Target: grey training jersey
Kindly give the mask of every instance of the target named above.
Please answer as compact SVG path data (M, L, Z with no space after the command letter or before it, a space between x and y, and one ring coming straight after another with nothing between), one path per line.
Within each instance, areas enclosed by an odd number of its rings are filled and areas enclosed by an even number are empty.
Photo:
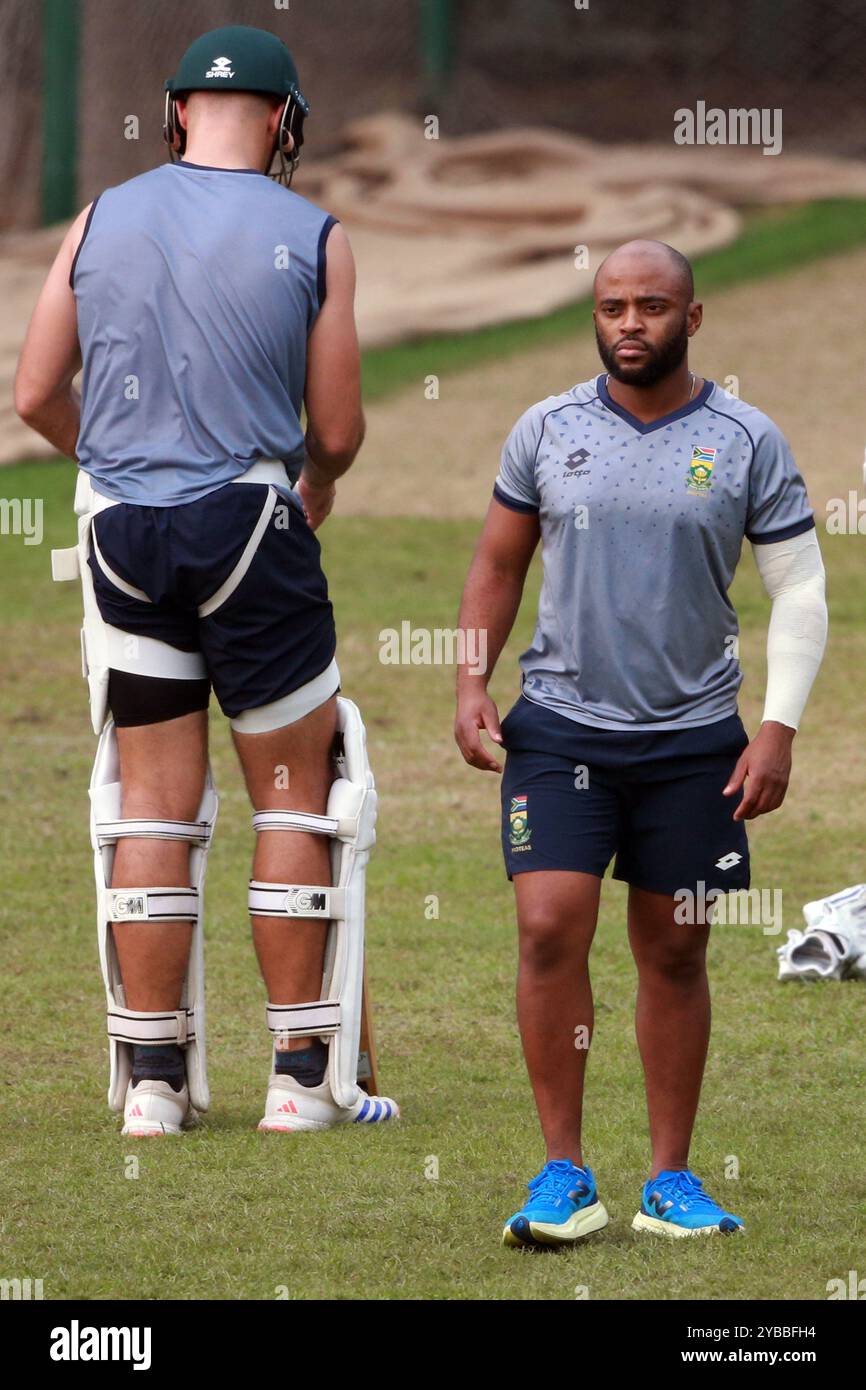
M97 491L123 502L167 506L194 501L244 473L258 458L285 460L293 482L303 465L304 449L300 422L308 336L324 299L325 239L335 219L255 170L224 170L183 163L167 164L102 193L94 205L72 271L84 371L78 458Z
M508 508L540 514L544 576L534 640L521 659L524 696L581 723L609 729L656 730L713 723L734 713L742 675L736 656L737 617L728 597L744 536L754 543L771 543L793 537L815 526L804 485L783 435L765 415L708 381L691 404L647 425L612 401L603 375L534 405L520 418L506 441L493 495Z

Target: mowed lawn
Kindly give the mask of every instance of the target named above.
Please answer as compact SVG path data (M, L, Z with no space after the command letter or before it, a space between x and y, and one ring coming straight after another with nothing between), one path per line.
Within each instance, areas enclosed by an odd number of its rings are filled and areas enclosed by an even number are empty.
M476 529L475 523L334 517L321 532L338 618L344 690L362 707L381 796L380 840L369 874L369 959L384 1089L404 1107L399 1125L313 1136L259 1136L270 1049L246 912L246 882L254 835L226 727L214 706L212 755L222 803L207 885L209 1051L213 1104L199 1131L176 1143L124 1141L105 1105L107 1050L95 937L87 785L94 748L78 666L78 587L49 582L49 547L73 540L72 466L52 461L3 470L2 495L45 498L45 537L41 546L2 536L2 807L4 1016L0 1055L3 1107L0 1275L43 1279L45 1298L272 1298L573 1299L585 1288L592 1299L823 1299L828 1281L862 1268L866 1201L862 1165L865 985L779 986L772 938L758 926L717 927L711 949L715 1027L692 1163L710 1188L747 1220L746 1238L670 1245L630 1231L648 1158L642 1079L631 1025L635 980L625 936L622 886L607 882L592 965L598 1017L587 1082L587 1152L613 1220L593 1243L564 1254L513 1253L499 1247L500 1228L543 1158L514 1018L515 939L512 903L498 848L498 784L463 765L451 739L453 669L380 663L380 632L391 627L451 628ZM799 924L802 902L866 878L861 679L866 653L862 603L862 539L825 537L833 638L801 735L788 805L753 828L754 883L783 893L785 928ZM741 710L751 729L760 714L767 607L748 553L736 582L746 679ZM503 713L517 693L516 660L533 624L537 574L493 686Z

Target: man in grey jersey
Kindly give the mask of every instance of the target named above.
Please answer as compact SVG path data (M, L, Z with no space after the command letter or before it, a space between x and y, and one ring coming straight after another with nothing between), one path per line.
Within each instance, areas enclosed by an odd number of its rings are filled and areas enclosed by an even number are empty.
M84 592L84 641L94 729L101 737L91 788L101 956L108 997L112 1106L125 1112L124 1134L178 1134L208 1102L204 1057L201 913L206 855L217 810L207 754L207 711L211 686L231 724L258 830L250 897L255 946L268 991L268 1025L276 1043L263 1129L295 1131L392 1118L394 1103L363 1095L355 1084L363 965L363 872L376 805L357 711L339 692L333 616L314 532L332 509L336 481L355 459L364 435L352 252L337 220L265 175L276 158L284 180L298 156L307 109L293 59L275 34L232 25L196 39L167 85L165 132L173 160L102 194L74 221L49 274L28 330L15 387L18 412L64 454L78 458L79 547L59 554L57 577L81 576ZM70 383L83 362L82 400ZM328 926L340 928L326 960Z
M826 633L823 568L806 491L783 436L765 415L690 371L687 348L703 317L687 260L663 243L637 240L611 253L596 275L594 321L604 373L527 409L507 439L489 511L464 590L459 626L487 629L488 671L460 668L455 736L466 761L481 770L501 771L479 738L482 730L507 750L502 790L502 838L508 876L514 880L519 930L518 1018L547 1150L547 1164L529 1184L530 1199L504 1226L506 1245L566 1244L606 1225L608 1218L581 1150L581 1106L593 1007L587 963L597 919L601 878L615 854L614 876L629 883L628 930L639 978L636 1025L645 1077L652 1146L651 1166L634 1227L670 1236L740 1231L744 1223L715 1203L689 1168L689 1149L709 1037L710 1015L705 956L709 927L706 911L686 926L677 909L750 884L745 821L779 807L787 790L793 738L821 659ZM737 619L727 594L746 537L773 603L768 642L768 678L763 723L750 742L738 715ZM529 563L540 538L543 546L543 583L533 644L521 657L522 694L502 725L486 685L516 616Z

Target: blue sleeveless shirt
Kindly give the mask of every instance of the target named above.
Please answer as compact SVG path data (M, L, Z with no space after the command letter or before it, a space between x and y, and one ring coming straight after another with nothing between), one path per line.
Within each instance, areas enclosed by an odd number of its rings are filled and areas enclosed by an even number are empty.
M196 500L241 475L259 458L284 460L292 483L300 472L305 454L300 419L306 368L307 339L325 297L325 240L336 219L255 170L226 170L183 163L166 164L102 193L93 205L71 272L83 363L81 423L76 455L97 491L119 501L168 507Z

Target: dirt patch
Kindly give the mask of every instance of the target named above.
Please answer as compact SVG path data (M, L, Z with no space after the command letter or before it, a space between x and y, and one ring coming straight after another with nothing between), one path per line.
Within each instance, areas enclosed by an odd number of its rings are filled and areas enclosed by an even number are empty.
M449 139L426 139L427 126L400 115L385 113L351 123L344 131L345 149L329 160L302 162L295 188L339 217L350 233L358 267L357 317L362 346L369 347L540 316L583 296L590 273L614 246L634 237L662 239L693 258L733 242L740 231L740 208L758 205L790 205L818 198L866 196L866 162L786 153L781 160L765 160L759 148L644 145L603 145L555 130L517 129ZM52 450L17 418L12 405L12 380L26 325L64 227L0 238L0 296L5 312L0 338L0 463Z
M705 319L690 356L695 370L732 390L726 378L737 377L736 394L768 413L788 437L806 481L817 516L824 516L827 499L861 487L866 431L866 398L863 386L866 353L851 312L866 277L866 250L860 250L769 280L716 294L705 301ZM338 510L351 514L481 518L487 505L503 440L519 414L538 399L567 389L601 370L591 332L573 342L542 347L441 380L439 400L426 400L424 382L368 409L368 436L358 463L338 486ZM438 373L434 351L424 375Z

